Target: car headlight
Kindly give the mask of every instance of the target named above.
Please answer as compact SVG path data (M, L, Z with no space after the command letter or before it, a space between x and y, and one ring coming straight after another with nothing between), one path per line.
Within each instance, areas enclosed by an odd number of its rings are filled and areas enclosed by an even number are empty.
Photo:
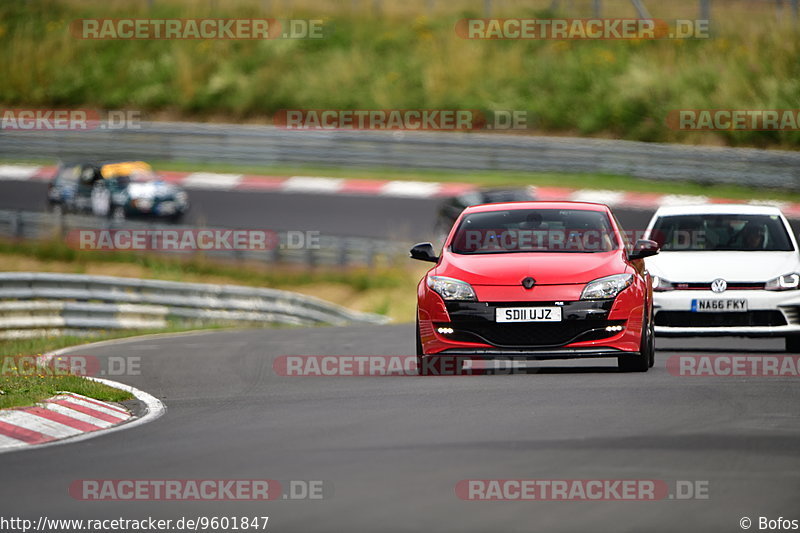
M659 292L669 291L674 290L673 283L669 281L662 278L658 276L652 276L652 286L654 291Z
M428 276L426 282L428 287L435 291L445 300L477 301L476 295L471 285L463 281L447 277L439 276Z
M791 290L800 288L800 274L796 273L790 273L778 277L768 281L765 285L766 290L780 291L785 290Z
M581 300L590 299L607 299L616 297L620 292L631 285L633 281L633 274L619 274L597 279L589 282L583 290L581 296Z

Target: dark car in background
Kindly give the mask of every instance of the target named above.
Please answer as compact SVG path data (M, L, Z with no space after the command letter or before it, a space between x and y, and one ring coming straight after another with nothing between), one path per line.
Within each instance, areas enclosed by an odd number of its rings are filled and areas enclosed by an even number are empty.
M536 201L535 187L523 187L521 188L499 188L471 190L445 199L439 206L435 230L435 234L440 240L444 240L456 220L467 207L484 204L513 202L520 201Z
M160 178L147 163L139 161L118 161L96 162L82 161L61 164L49 186L47 196L50 212L85 214L108 217L117 221L132 217L155 217L178 222L189 208L188 195L183 189Z

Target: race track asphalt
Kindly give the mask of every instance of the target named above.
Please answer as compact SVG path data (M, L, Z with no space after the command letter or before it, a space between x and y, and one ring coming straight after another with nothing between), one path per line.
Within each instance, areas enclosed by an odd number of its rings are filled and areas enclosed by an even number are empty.
M144 426L72 444L0 455L0 515L33 518L179 518L183 516L270 516L268 532L523 531L655 532L682 531L740 531L740 517L800 518L796 499L800 488L800 392L796 378L754 377L676 377L664 368L668 356L700 354L782 355L781 339L658 339L657 365L646 374L618 374L611 360L536 363L525 373L451 377L284 377L273 372L273 361L279 355L407 355L413 351L413 325L332 328L240 330L130 340L110 345L74 349L76 354L141 358L141 374L115 378L162 398L169 410L163 417ZM99 502L74 500L68 493L69 484L80 479L253 479L324 480L327 497L321 501L225 502ZM707 483L710 499L606 502L473 502L460 500L453 489L460 479L657 479L673 486L676 480Z
M190 190L191 208L183 223L216 227L255 229L317 231L327 235L352 236L415 242L433 238L438 204L442 201L435 198L407 198L372 196L268 192ZM12 181L0 181L0 209L15 209L33 211L46 210L46 184L38 182ZM613 210L628 231L644 230L652 214L652 210L617 208Z

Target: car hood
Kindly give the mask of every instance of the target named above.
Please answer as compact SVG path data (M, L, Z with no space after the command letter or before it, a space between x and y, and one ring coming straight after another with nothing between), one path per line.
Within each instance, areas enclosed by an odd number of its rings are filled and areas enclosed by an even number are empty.
M623 260L621 251L598 253L512 253L463 255L446 252L442 262L431 274L452 277L475 285L518 286L522 279L529 276L534 278L538 285L573 284L583 284L601 277L625 272L627 265Z
M177 192L177 188L173 185L162 181L151 181L147 182L140 182L130 183L127 188L127 192L130 197L134 199L139 198L162 198L172 196Z
M683 251L681 252L662 252L658 255L646 259L646 264L650 272L671 282L710 282L718 278L731 282L767 281L784 274L800 271L800 256L795 252L759 252L725 251Z

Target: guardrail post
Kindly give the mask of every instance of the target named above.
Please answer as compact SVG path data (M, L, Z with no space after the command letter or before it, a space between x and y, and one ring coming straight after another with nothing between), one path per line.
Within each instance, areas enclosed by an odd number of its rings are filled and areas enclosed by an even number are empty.
M367 244L366 251L366 262L368 267L373 267L375 262L375 249L374 244L371 242Z
M66 217L63 209L54 215L56 218L56 225L58 232L62 239L62 240L66 239L68 230L66 222Z
M484 15L487 19L488 18L492 16L492 0L484 0Z
M601 18L602 14L602 0L593 0L593 9L594 17L597 18Z
M316 266L318 258L315 256L313 247L309 246L306 242L305 247L306 255L306 262L308 267L312 268Z
M18 239L22 239L23 227L22 211L15 211L12 219L11 220L11 229L10 233L12 236L12 238Z
M700 0L700 17L698 17L702 20L711 20L710 5L710 0Z
M339 248L338 261L339 265L343 267L347 266L348 258L348 251L350 244L349 240L345 239L340 244Z
M273 247L267 251L267 252L264 256L266 262L275 263L280 262L281 256L281 249L282 243L280 234L276 234L276 240Z
M642 19L648 19L652 18L649 12L642 2L641 0L630 0L636 10L639 18Z

